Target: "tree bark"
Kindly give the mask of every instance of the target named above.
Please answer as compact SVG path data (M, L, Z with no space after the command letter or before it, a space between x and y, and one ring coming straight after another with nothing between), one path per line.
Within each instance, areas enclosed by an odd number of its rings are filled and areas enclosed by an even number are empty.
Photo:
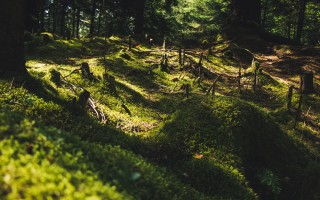
M144 22L144 18L145 4L145 0L137 0L135 5L135 34L138 35L142 34L143 30Z
M305 71L302 75L301 79L302 83L301 91L302 93L307 94L313 93L315 92L313 82L313 72L311 71Z
M10 76L8 77L26 75L27 71L25 66L24 51L24 39L23 41L24 33L24 0L11 0L9 1L0 1L0 22L1 26L0 31L0 76Z
M296 41L299 42L301 41L302 32L304 24L305 14L306 7L307 1L308 0L300 0L300 4L299 15L297 27L296 37Z
M29 31L29 32L33 33L37 32L39 28L39 24L38 21L39 17L38 8L39 2L36 1L38 0L30 0L24 5L25 11L25 19L24 17L25 23L24 21L25 25L24 26L25 30Z
M45 4L44 0L41 0L40 3L40 14L39 18L40 24L40 30L38 31L42 32L45 31L45 27L44 29L45 25L44 19L45 13Z
M269 5L270 1L269 3L269 0L265 0L264 2L263 9L262 8L263 13L262 17L261 22L262 27L264 27L266 22L267 16Z
M61 14L60 29L60 36L62 36L64 38L66 34L65 33L65 22L66 14L67 2L64 0L62 2Z
M94 28L95 28L94 24L96 11L96 0L92 0L92 8L91 12L90 27L90 36L93 36L94 32L95 34Z
M55 0L54 0L52 4L52 29L53 33L56 33L57 23L57 4Z
M76 37L79 38L80 36L79 32L80 26L80 16L81 18L80 14L80 10L78 7L77 9L76 18L77 16L76 25Z
M76 23L76 12L75 1L73 1L72 4L72 33L71 34L73 38L75 37L75 33Z
M97 32L98 31L97 35L100 36L101 28L101 21L103 9L103 5L101 2L99 10L98 23L98 27L97 30L98 28Z

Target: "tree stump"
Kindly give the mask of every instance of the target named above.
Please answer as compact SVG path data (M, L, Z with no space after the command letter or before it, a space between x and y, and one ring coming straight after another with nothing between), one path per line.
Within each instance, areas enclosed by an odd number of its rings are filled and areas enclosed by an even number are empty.
M202 75L203 69L202 63L203 57L203 53L201 53L198 64L199 72L199 77L203 76Z
M128 39L129 41L129 45L128 43L129 49L130 52L132 49L132 37L133 36L129 35Z
M81 92L79 96L78 103L82 108L85 108L87 106L89 98L90 98L90 92L86 91L88 90L83 90L83 92Z
M183 51L182 64L183 66L185 64L186 58L186 51L184 47Z
M57 86L61 86L61 73L53 69L51 70L50 71L51 76L50 80Z
M180 46L179 48L179 53L178 51L179 57L179 65L182 65L182 50Z
M294 86L292 85L291 85L288 90L287 97L287 110L290 111L292 106L292 99Z
M186 90L186 97L188 98L190 95L190 84L186 84L185 88Z
M80 67L83 77L88 78L90 78L91 74L90 69L88 63L84 62L81 64L81 69Z
M212 46L210 45L208 49L208 56L212 55Z
M162 72L163 71L168 72L169 71L168 68L169 67L168 64L168 55L166 54L164 54L160 64L160 68Z
M303 94L310 94L315 92L313 82L313 72L311 71L305 71L301 76L301 77L302 84L301 91Z

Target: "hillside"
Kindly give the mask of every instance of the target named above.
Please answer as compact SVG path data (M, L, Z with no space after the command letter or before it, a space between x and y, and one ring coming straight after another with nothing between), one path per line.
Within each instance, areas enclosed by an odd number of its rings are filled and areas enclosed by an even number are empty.
M35 35L26 45L29 77L25 80L1 80L0 99L0 199L191 199L320 199L320 164L318 160L320 153L320 103L319 89L320 47L300 47L267 43L263 49L250 49L223 39L218 39L210 51L199 47L186 49L179 59L179 48L168 42L166 47L133 40L133 48L129 50L127 37L112 36L108 38L97 37L67 40L55 39L48 33L49 42ZM315 71L314 84L316 93L303 96L300 114L287 110L287 92L290 85L299 86L299 76L303 69ZM298 106L299 94L294 92L292 102L293 108ZM254 69L257 69L257 86L253 87ZM241 78L239 87L239 66L241 66ZM90 74L83 70L88 65ZM89 91L90 99L85 98Z

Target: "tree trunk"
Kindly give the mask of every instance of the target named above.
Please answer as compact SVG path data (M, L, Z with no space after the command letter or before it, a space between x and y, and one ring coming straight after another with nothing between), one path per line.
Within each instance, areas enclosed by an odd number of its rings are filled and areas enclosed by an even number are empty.
M79 38L80 37L79 33L80 25L80 16L81 18L80 14L80 10L78 7L77 11L77 15L76 13L77 18L76 23L76 37Z
M57 21L57 5L56 1L53 1L52 6L52 29L53 33L56 33Z
M71 34L73 38L75 37L76 33L75 34L76 22L76 10L75 3L73 0L72 9L72 33Z
M98 23L98 31L97 35L100 36L101 28L101 21L103 9L103 5L101 2L99 10Z
M135 15L136 13L135 20L135 34L138 35L142 34L143 30L144 22L144 16L145 4L145 0L138 0L137 2L136 0L135 9Z
M302 32L304 23L305 15L306 6L307 0L300 0L300 4L299 15L297 27L296 37L296 41L299 42L301 41Z
M45 25L44 17L45 15L45 2L46 1L42 0L40 2L40 20L39 18L40 24L40 30L38 31L42 32L45 31L45 27L44 29Z
M265 0L264 2L263 9L263 13L262 17L261 22L262 27L264 27L266 22L267 16L269 5L270 1L269 3L270 0Z
M231 12L232 10L231 20L235 22L246 22L251 21L255 22L259 24L261 23L261 0L232 0L231 3Z
M61 35L64 39L65 35L65 24L66 12L67 4L65 0L61 3L63 4L61 10L61 14L60 29L60 37Z
M315 92L313 82L313 72L311 71L305 71L302 75L301 79L302 83L301 91L302 93L307 94L313 93Z
M291 33L292 19L291 21L292 15L290 10L288 18L287 21L288 19L287 24L287 38L290 39L291 37Z
M94 36L93 35L95 31L94 30L95 26L94 28L94 23L96 11L96 0L92 0L92 8L91 12L90 27L90 36Z
M10 77L15 76L26 75L27 71L25 66L24 53L24 45L23 41L24 33L24 0L11 0L9 1L0 1L0 22L1 26L0 31L0 76L8 76Z

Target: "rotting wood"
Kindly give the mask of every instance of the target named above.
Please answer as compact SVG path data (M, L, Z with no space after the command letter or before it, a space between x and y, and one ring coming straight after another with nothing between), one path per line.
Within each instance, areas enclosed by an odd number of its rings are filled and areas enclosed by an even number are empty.
M305 94L310 94L315 92L313 82L313 72L311 71L304 71L301 76L302 84L301 92Z
M90 96L90 92L86 91L88 90L83 90L80 94L79 96L78 103L82 108L85 108L87 106Z
M53 69L51 70L50 71L51 78L50 79L56 86L60 87L62 84L61 77L61 73Z
M74 73L81 70L82 69L76 69L74 70L69 74L63 77L64 78L66 78L70 76Z
M217 82L221 76L221 75L220 73L216 79L215 79L213 83L207 91L206 90L206 95L209 95L211 90L214 89Z
M238 76L238 91L241 95L241 71L242 67L240 63L239 67Z
M100 122L105 123L107 123L108 119L107 118L101 109L98 109L94 102L96 101L91 97L88 98L88 103L85 105L88 105L91 110L93 110ZM75 90L79 89L80 91L80 89L84 91L85 89L81 87L78 87L69 82L62 77L62 83L63 83L69 86L69 89L76 95L78 95L78 92ZM73 99L73 102L76 103L76 101L77 100Z
M132 116L132 114L128 107L124 104L121 105L121 106L126 112L129 116Z
M129 42L128 40L128 43L129 51L133 50L132 49L132 37L130 34L128 37Z

